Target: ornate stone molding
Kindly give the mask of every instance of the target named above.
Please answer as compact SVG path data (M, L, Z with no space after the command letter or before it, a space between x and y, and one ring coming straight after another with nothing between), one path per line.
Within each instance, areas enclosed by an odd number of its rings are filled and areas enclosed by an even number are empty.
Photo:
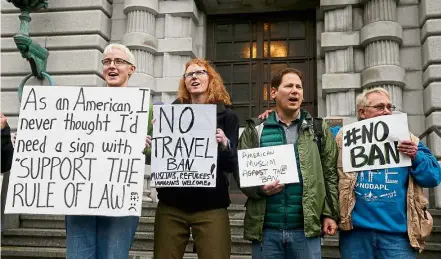
M394 41L382 40L380 41L376 41L371 43L366 46L365 51L365 67L368 68L373 66L384 65L400 65L400 61L399 44Z
M326 72L327 74L332 73L343 73L348 72L353 73L354 71L354 54L353 47L349 47L346 49L333 51L329 51L325 53L325 58Z
M370 43L376 41L384 40L388 40L396 42L402 45L403 31L401 26L399 23L390 21L379 21L368 24L361 29L360 35L360 39L361 45L365 46Z
M402 67L395 65L380 65L367 68L361 73L361 83L363 88L369 87L386 85L392 85L402 87L404 87L405 83L405 71ZM401 106L396 105L400 108ZM399 102L401 100L396 100Z
M369 0L365 1L364 12L364 23L367 24L377 21L397 21L397 5L396 0Z
M325 12L324 16L325 22L325 32L338 32L351 31L353 26L352 11L352 6L348 4L345 8L337 9L330 11Z

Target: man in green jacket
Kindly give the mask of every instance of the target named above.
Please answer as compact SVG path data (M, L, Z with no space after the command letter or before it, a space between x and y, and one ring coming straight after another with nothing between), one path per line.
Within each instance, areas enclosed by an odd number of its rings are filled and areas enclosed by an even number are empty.
M338 211L338 176L336 167L337 157L337 147L332 134L326 123L319 118L312 118L308 112L300 108L303 100L302 74L297 69L287 68L278 72L273 78L271 84L271 96L276 102L276 109L269 114L267 120L261 123L255 119L248 120L247 125L239 140L239 149L245 149L288 144L292 144L295 151L299 176L300 182L286 185L281 184L277 181L263 186L245 188L241 189L248 197L244 222L244 238L252 241L252 253L253 259L290 258L297 259L321 258L321 245L320 238L322 234L334 235L337 229ZM318 137L317 130L313 125L319 121L321 135Z

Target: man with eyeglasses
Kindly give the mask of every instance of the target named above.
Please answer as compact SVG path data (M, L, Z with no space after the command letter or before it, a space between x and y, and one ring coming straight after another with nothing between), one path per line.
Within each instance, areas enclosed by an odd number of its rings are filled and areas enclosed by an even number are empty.
M340 237L340 251L342 259L351 258L396 258L405 259L416 258L417 250L423 251L426 237L430 234L433 222L426 209L427 201L422 188L430 188L439 185L441 177L440 165L427 147L416 137L410 133L411 141L401 141L398 147L399 151L411 158L413 164L409 167L393 168L355 172L343 172L342 159L342 130L337 135L336 139L339 150L339 156L337 167L339 175ZM389 91L379 87L364 91L356 98L358 120L367 119L385 115L391 115L396 106L391 104Z

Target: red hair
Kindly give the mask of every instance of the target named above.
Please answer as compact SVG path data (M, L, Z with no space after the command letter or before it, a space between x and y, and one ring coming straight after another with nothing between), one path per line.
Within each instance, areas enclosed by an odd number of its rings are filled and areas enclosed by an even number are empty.
M231 102L229 94L226 90L222 79L218 72L211 66L207 60L201 59L192 59L186 63L184 72L189 66L194 64L205 67L208 73L209 79L209 83L207 89L207 95L208 97L206 103L215 104L213 103L222 102L226 105L231 105ZM178 92L178 99L182 102L191 102L191 96L185 84L185 79L182 77L180 80Z

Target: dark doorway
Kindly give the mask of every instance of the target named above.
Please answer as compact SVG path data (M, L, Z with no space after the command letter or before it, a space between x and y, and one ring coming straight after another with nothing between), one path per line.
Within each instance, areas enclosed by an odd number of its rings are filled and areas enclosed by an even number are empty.
M272 77L278 70L288 67L293 67L300 70L303 74L304 97L303 108L307 109L313 116L317 116L316 63L316 46L315 9L310 11L279 13L270 13L246 15L214 16L208 16L207 58L211 60L222 77L233 102L233 110L239 118L241 128L245 125L246 118L254 117L275 105L271 98L269 85ZM230 176L230 192L234 203L242 203L243 200L232 176Z

